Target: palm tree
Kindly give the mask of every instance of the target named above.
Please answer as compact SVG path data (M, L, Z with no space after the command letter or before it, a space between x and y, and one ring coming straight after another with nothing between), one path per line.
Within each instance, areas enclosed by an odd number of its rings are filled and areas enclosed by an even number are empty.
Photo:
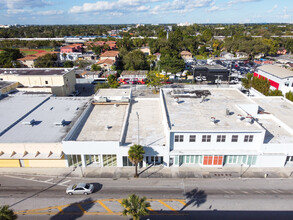
M140 197L134 194L131 194L127 199L123 199L121 204L124 209L122 213L124 217L125 216L129 215L133 217L133 220L139 220L141 216L143 216L148 215L149 211L147 208L150 207L150 203L146 201L146 197L144 197L140 198Z
M15 214L14 213L12 209L11 208L10 210L8 205L3 205L5 206L0 206L0 220L13 220L17 219L17 215Z
M143 159L143 155L145 152L142 146L140 145L136 145L136 144L132 146L131 146L128 152L128 156L130 161L135 165L135 176L133 177L138 177L137 169L138 163L142 161Z

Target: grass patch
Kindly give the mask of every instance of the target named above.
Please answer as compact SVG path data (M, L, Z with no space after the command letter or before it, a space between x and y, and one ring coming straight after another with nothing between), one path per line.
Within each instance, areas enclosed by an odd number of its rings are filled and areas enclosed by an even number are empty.
M203 60L207 59L208 57L200 55L196 55L196 57L195 55L196 59Z
M39 49L42 50L50 52L55 50L51 48L50 48L47 48L43 49Z
M39 52L33 51L21 51L21 54L22 52L25 56L29 55L36 54Z

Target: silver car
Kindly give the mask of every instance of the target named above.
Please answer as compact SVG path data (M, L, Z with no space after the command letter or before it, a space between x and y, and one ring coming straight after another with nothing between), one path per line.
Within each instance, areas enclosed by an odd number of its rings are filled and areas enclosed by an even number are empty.
M94 188L93 184L85 183L77 183L79 184L75 184L70 186L66 189L66 193L70 195L77 194L83 194L87 195L92 193L94 189Z

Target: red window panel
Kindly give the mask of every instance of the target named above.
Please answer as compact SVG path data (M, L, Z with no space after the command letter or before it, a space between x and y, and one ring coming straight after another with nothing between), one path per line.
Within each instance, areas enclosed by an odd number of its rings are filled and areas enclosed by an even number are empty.
M258 75L255 71L253 76L255 77L258 77Z
M218 160L219 156L214 156L214 159L213 163L214 165L218 165Z
M208 165L212 165L213 163L213 156L209 156L208 161Z
M224 156L219 156L218 161L218 165L222 165L223 157Z
M204 156L203 165L208 165L208 156Z

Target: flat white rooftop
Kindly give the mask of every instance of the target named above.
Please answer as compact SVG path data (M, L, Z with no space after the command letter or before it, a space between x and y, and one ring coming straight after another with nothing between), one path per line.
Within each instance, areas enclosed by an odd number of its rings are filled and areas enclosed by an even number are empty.
M9 96L1 100L0 101L0 143L40 143L61 142L62 140L83 111L84 107L89 100L88 98L74 97L51 97L47 95L16 95L14 96ZM30 124L31 120L34 122Z
M281 97L261 97L263 98L252 97L251 99L260 106L263 111L270 114L274 115L276 117L292 129L293 129L293 117L292 119L293 111L293 103Z
M95 96L109 97L113 97L114 95L114 97L121 96L121 97L123 96L128 97L130 94L130 89L101 89L96 92Z
M149 99L135 99L135 101L132 101L130 112L131 112L129 118L127 130L127 136L126 134L125 144L137 144L138 136L139 135L139 144L144 146L161 145L166 143L164 130L163 123L162 111L159 98L155 99ZM139 120L138 122L137 114L138 114ZM139 130L139 134L138 133Z
M287 69L274 65L264 65L259 67L258 68L258 69L268 73L275 76L279 78L284 78L293 77L293 71Z
M128 104L120 105L115 106L114 104L110 105L101 104L99 105L95 105L86 122L77 138L77 141L119 141L121 135L125 114Z
M241 104L253 104L253 102L239 91L236 89L224 89L207 89L212 94L205 98L204 102L202 98L179 98L179 104L172 94L172 89L163 89L166 102L168 116L171 127L171 130L180 131L233 131L237 132L246 131L261 131L264 129L255 122L251 124L243 120L241 121L237 119L237 115L239 114L245 117L247 114L236 105ZM211 122L211 117L215 117L216 123ZM229 109L231 115L226 115L226 109ZM195 89L185 89L184 91L192 92Z
M273 144L284 144L293 143L293 135L286 130L286 129L279 125L273 120L269 119L262 119L258 122L268 131L266 131L264 143Z

